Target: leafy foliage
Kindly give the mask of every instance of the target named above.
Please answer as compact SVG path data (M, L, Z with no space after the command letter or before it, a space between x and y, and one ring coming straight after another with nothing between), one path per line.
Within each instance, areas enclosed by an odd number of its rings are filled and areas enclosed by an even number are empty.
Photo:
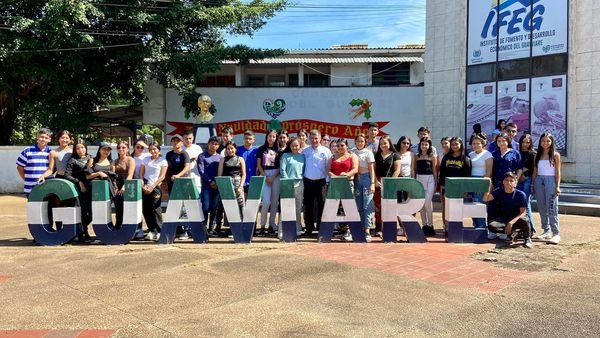
M224 46L226 33L251 35L278 11L284 8L288 0L254 0L250 1L228 0L176 0L166 1L132 0L115 1L107 0L0 0L0 110L0 144L27 141L29 129L43 125L56 130L65 128L77 133L84 133L93 118L92 112L110 102L125 101L137 106L144 101L144 82L152 78L165 86L177 89L183 94L191 91L204 74L218 70L221 60L237 60L243 64L255 59L279 55L283 51L254 49L244 46Z

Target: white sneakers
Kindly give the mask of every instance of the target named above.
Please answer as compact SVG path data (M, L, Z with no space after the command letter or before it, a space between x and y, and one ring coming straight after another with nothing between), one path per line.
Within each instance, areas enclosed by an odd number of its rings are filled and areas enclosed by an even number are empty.
M160 236L160 234L155 232L148 232L145 237L144 239L147 240L159 240Z
M552 238L552 232L548 230L546 230L541 234L537 236L537 239L546 240L548 240Z
M548 242L552 244L557 244L559 243L561 239L560 235L556 235L552 236Z

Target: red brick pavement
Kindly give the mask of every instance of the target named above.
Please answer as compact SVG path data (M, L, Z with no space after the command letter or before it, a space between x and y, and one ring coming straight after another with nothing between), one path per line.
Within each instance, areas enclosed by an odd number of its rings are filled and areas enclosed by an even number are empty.
M387 244L376 241L367 244L351 243L313 243L305 245L290 246L287 250L297 254L325 259L363 268L371 269L387 273L403 275L408 277L434 283L474 289L488 293L496 292L527 277L531 273L524 271L495 267L490 263L477 260L471 257L475 253L493 248L494 244L455 244L447 243L440 239L429 239L429 243L419 244L398 243L394 244Z
M111 336L114 332L114 330L100 330L88 329L86 330L0 330L0 338L55 338L106 338Z

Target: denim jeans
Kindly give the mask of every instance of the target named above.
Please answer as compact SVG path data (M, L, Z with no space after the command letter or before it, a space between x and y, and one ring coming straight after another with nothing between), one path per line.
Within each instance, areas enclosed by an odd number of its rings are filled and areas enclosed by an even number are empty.
M362 224L365 229L370 229L372 221L373 201L373 193L370 192L370 188L372 179L369 173L365 173L363 174L357 174L354 179L354 190L355 198L357 205Z
M559 235L560 231L559 227L558 210L558 197L556 194L556 180L555 176L545 176L539 175L535 177L534 186L534 192L536 199L541 220L541 224L543 231L552 231L553 235Z
M273 181L269 184L265 181L262 198L261 207L261 228L264 229L266 225L267 221L267 214L270 208L269 221L269 227L273 229L277 229L276 217L279 203L280 186L280 179L278 175ZM272 169L268 170L265 170L266 177L273 177L278 171L278 169Z
M416 178L423 186L425 190L425 203L423 207L420 212L423 226L433 226L433 211L432 198L435 191L435 181L433 175L421 175L417 174Z
M201 193L201 199L204 218L209 230L215 229L216 223L216 218L219 205L220 196L218 190L213 188L207 183L202 186Z
M535 233L536 232L534 224L532 215L531 202L531 186L532 182L531 177L523 176L524 177L524 181L517 184L517 189L522 191L525 193L527 202L527 215L530 221L531 233Z

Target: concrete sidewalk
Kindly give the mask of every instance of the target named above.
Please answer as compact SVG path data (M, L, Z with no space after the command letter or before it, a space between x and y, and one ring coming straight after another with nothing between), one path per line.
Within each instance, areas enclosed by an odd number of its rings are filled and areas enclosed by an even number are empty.
M295 244L283 244L274 239L259 239L249 245L234 245L231 239L217 239L204 246L185 241L166 246L143 242L134 242L125 246L73 245L46 247L34 246L26 226L24 197L0 196L2 205L0 231L0 337L108 337L286 336L411 336L596 336L600 330L600 226L597 218L561 215L563 243L557 246L539 243L531 250L523 248L495 249L494 245L449 244L437 239L425 244L384 244L378 241L367 244L342 243L318 244L314 239L305 239Z

